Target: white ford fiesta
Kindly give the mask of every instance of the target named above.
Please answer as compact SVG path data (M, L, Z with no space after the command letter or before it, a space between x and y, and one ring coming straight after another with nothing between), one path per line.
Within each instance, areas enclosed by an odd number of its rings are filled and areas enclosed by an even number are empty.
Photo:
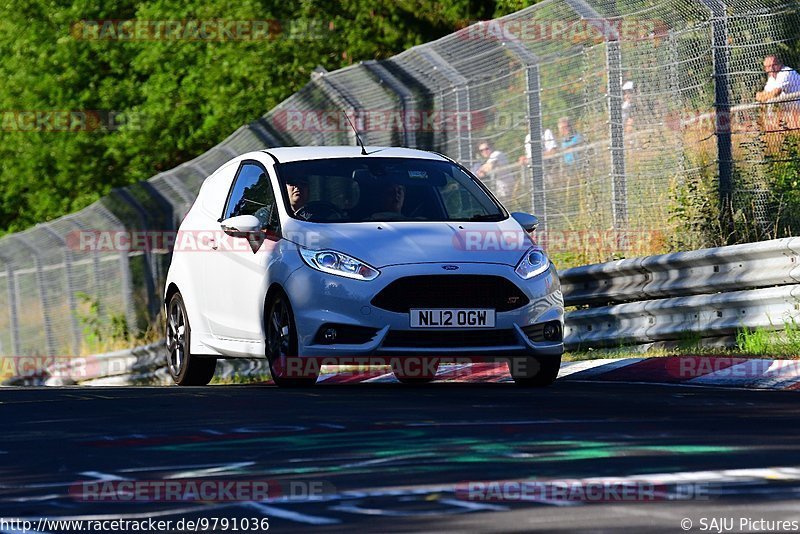
M433 380L439 363L446 361L506 361L517 385L546 386L556 380L563 351L563 300L556 269L530 236L537 224L536 217L522 213L509 214L484 185L459 164L437 153L402 148L294 147L251 152L229 161L205 180L196 200L180 226L165 289L166 331L169 373L179 385L205 385L212 379L217 358L267 358L274 382L282 386L314 385L322 364L390 364L400 382L417 383Z

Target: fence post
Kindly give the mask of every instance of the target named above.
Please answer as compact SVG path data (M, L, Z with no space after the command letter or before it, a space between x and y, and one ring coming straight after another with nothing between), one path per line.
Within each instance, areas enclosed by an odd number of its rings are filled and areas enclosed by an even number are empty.
M544 168L542 138L542 118L540 94L540 80L539 61L535 54L506 32L507 40L503 41L504 46L525 65L526 75L526 101L528 116L528 130L530 138L531 157L528 163L532 183L531 204L532 211L540 220L539 232L546 232L547 224L546 193L544 182Z
M14 234L9 237L15 240L25 248L30 250L33 258L36 275L36 283L40 301L42 308L42 315L45 334L46 351L47 355L56 355L56 343L52 327L52 322L47 303L47 299L44 280L44 275L40 257L38 252L35 247L27 243L23 235L18 234Z
M145 246L143 251L145 272L143 274L144 281L146 285L147 301L149 318L154 319L160 310L159 298L156 294L154 274L153 254L149 246ZM136 212L141 224L142 231L148 231L152 226L148 219L148 215L147 211L141 203L125 188L116 188L112 190L112 194L116 194L122 201L133 207Z
M100 253L97 246L93 249L92 256L93 281L96 287L100 287L101 282L100 269ZM72 224L76 228L79 233L86 231L91 232L95 231L96 229L86 227L74 214L70 214L64 217L64 220ZM98 317L102 316L104 312L99 298L97 301Z
M17 356L21 354L21 345L19 335L19 329L17 305L17 293L15 277L12 261L4 255L0 255L0 261L4 261L7 275L7 286L9 310L9 320L12 356Z
M345 91L327 77L328 71L319 65L311 75L312 82L329 98L346 113L349 112L353 114L352 121L356 131L353 132L351 128L347 127L347 132L353 146L357 146L357 137L356 132L364 144L368 144L366 132L359 129L359 117L363 111L359 103L355 100Z
M160 232L162 238L153 242L149 240L147 247L151 253L153 269L152 273L155 290L154 297L156 313L155 317L161 312L161 300L164 293L167 272L173 250L168 250L164 253L157 252L152 245L156 243L160 245L167 234L173 234L177 241L177 228L181 220L176 218L175 208L149 181L139 184L158 205L161 211L170 215L164 218L166 223L155 229ZM206 174L199 165L193 163L191 167ZM183 217L185 213L179 213L179 217Z
M611 177L614 228L619 231L627 226L628 215L627 210L627 179L624 148L624 125L622 119L622 62L619 32L589 4L584 0L566 0L567 4L583 19L600 31L606 41L606 63L608 79L607 85L609 112L609 122L611 142L610 151L612 168Z
M373 59L362 63L365 68L379 79L381 83L386 85L398 98L400 107L403 138L403 146L412 148L416 148L416 131L407 129L407 118L416 112L415 107L415 100L411 91L398 79L381 64Z
M176 169L171 169L171 170L163 172L150 179L152 180L160 177L165 182L175 191L182 202L187 206L191 206L196 198L186 188L177 176L172 172Z
M728 27L725 0L700 0L710 12L712 25L712 56L714 73L715 97L715 134L717 138L719 181L720 213L722 228L733 230L732 207L733 184L732 180L733 170L732 143L730 127L729 68L729 51L727 43L728 35Z
M269 123L263 117L247 125L248 128L263 142L266 148L279 147L283 144L268 128Z
M472 168L473 162L473 150L471 116L471 112L468 80L429 46L420 46L415 49L430 65L450 81L456 97L456 105L457 121L456 132L458 136L458 160L468 168ZM439 110L445 113L449 110ZM466 136L461 134L466 132Z
M131 279L130 266L128 251L120 248L120 268L121 284L120 293L122 298L126 322L129 332L136 333L138 329L135 306L133 300L133 288ZM115 226L122 227L123 231L128 231L118 218L113 215L105 206L100 205L98 211L101 216Z
M69 248L65 239L46 224L39 227L49 234L55 239L61 243L61 247L63 251L65 266L65 273L66 283L65 290L67 294L67 302L70 312L70 325L73 338L72 349L75 356L79 355L82 337L80 328L76 314L77 309L77 305L75 301L75 290L73 281L72 260L72 253Z

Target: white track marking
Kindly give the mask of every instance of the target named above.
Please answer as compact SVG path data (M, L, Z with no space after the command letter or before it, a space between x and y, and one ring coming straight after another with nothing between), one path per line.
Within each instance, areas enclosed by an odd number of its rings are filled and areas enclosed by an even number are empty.
M318 516L314 516L280 508L273 506L255 502L248 502L243 505L258 511L269 517L277 517L297 522L315 525L329 525L342 523L337 519Z

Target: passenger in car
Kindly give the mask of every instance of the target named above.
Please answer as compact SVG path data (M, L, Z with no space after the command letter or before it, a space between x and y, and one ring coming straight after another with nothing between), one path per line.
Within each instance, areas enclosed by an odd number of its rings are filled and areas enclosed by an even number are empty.
M384 211L387 211L397 213L401 213L405 198L405 185L388 183L385 187L383 193L383 203Z
M381 186L378 198L378 210L370 217L374 220L382 219L395 220L402 217L402 210L404 203L406 190L404 185L387 182Z

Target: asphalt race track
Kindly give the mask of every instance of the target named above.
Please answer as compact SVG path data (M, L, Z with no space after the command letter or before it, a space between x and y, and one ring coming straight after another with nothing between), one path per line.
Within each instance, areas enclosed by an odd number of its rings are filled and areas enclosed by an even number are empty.
M800 521L800 400L796 392L763 391L571 381L560 381L547 390L522 390L511 384L436 383L420 387L389 384L323 385L314 389L286 390L270 386L75 388L8 388L0 390L2 420L0 518L153 518L172 521L205 518L269 518L269 532L545 531L682 532L681 520L690 519L696 532L713 518L764 520ZM92 500L75 490L89 483L124 480L148 481L179 480L270 481L271 498L263 501L175 502L167 500ZM535 479L542 481L637 481L655 482L656 493L598 499L519 498L491 499L464 493L470 481L517 481Z

